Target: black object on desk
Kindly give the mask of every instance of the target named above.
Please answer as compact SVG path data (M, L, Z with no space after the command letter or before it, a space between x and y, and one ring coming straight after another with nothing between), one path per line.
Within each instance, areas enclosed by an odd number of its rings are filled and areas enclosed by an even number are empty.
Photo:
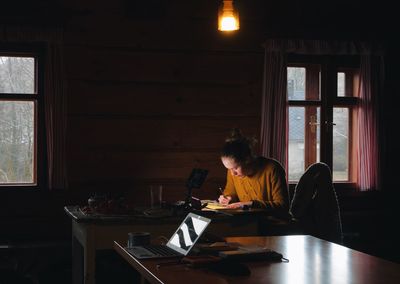
M184 207L188 210L192 209L193 207L192 189L195 188L200 188L204 182L208 174L208 170L198 168L194 168L191 173L186 183L187 190L187 194ZM194 209L198 209L200 208L196 208Z
M233 250L223 251L219 252L219 256L223 259L233 261L250 261L259 260L276 262L280 262L284 259L282 254L279 253L273 250L267 249L260 250L254 251L250 251L238 249L237 250Z

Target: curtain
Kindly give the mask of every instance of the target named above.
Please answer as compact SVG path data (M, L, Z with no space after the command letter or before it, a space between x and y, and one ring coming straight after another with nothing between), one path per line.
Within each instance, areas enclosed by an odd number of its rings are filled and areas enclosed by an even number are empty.
M382 87L384 74L383 65L383 58L380 56L369 55L361 55L360 74L360 83L359 94L360 102L358 110L358 136L359 138L357 175L358 177L357 184L361 191L376 189L380 188L381 178L381 151L378 149L380 144L377 138L385 136L379 133L383 131L383 127L379 127L379 112L380 96L383 92Z
M287 107L286 84L287 79L286 62L285 54L279 51L270 51L266 50L265 54L263 87L261 119L261 133L260 137L261 153L263 156L275 158L284 165L287 165L286 160L286 139L287 135L286 118Z
M57 43L48 43L47 48L47 52L45 68L45 88L44 92L45 96L45 110L46 132L48 163L48 185L50 190L55 189L63 189L67 188L66 155L66 111L67 105L66 100L65 81L64 77L62 51L61 44Z
M382 151L379 147L379 136L382 131L379 121L379 97L383 95L383 54L381 46L365 42L343 41L308 40L271 39L264 42L265 54L261 115L261 154L277 159L288 168L287 153L288 144L287 135L288 129L286 95L287 82L286 73L286 62L285 58L288 53L316 55L360 55L361 60L360 91L360 99L358 129L358 138L359 160L357 164L357 187L361 190L378 189L381 178Z
M62 30L59 28L40 28L30 27L0 26L0 41L10 43L42 43L46 48L44 59L45 63L44 74L44 91L45 123L47 151L47 184L50 190L55 189L63 189L67 188L66 155L65 141L66 133L66 98L65 83L63 69L64 69L62 57Z

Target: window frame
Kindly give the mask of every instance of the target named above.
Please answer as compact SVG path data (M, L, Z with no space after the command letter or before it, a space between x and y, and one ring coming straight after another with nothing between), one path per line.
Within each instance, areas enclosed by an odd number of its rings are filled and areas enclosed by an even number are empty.
M320 96L319 100L308 99L302 100L289 100L287 97L287 113L289 113L289 107L304 107L311 106L320 107L320 161L326 163L332 170L333 158L333 109L336 107L348 107L352 109L349 116L349 144L353 146L349 148L349 181L334 181L335 188L356 190L356 176L355 165L351 164L356 160L354 146L357 131L356 118L356 109L359 102L359 98L355 96L349 97L350 96L339 97L337 94L337 73L348 70L356 69L360 70L360 60L359 56L340 55L341 56L323 55L310 55L288 54L287 59L287 67L303 67L316 65L320 65ZM287 180L292 188L298 181L293 180ZM308 92L307 80L311 80L306 75L306 97ZM305 153L305 168L307 168L307 156ZM349 91L346 84L346 92ZM307 135L307 131L305 131L305 138ZM348 79L346 75L346 82Z
M45 49L43 45L39 44L3 44L0 48L0 56L10 56L33 57L35 60L35 88L33 94L15 93L0 93L0 101L32 101L34 104L34 131L35 139L33 172L34 179L33 183L0 183L0 190L12 189L33 190L44 188L46 184L47 170L46 172L47 159L45 130L44 81L44 55Z

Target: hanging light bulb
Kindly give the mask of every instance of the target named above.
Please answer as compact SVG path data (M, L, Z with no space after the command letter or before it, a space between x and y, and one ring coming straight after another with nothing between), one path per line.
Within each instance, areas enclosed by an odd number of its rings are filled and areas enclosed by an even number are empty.
M223 31L231 31L238 30L239 28L239 15L238 11L234 8L233 4L233 0L223 0L222 3L219 8L218 13L218 30Z

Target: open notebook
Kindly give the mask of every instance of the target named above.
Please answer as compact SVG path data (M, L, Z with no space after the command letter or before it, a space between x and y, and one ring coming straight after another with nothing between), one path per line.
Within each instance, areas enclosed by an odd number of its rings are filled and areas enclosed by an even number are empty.
M225 209L230 209L225 205L223 205L218 202L219 201L213 200L201 200L202 206L204 203L206 209L214 210Z
M211 220L202 216L193 213L189 213L165 245L151 245L133 246L126 249L130 254L139 259L158 258L167 257L182 256L186 256L190 251L193 247L211 221Z

